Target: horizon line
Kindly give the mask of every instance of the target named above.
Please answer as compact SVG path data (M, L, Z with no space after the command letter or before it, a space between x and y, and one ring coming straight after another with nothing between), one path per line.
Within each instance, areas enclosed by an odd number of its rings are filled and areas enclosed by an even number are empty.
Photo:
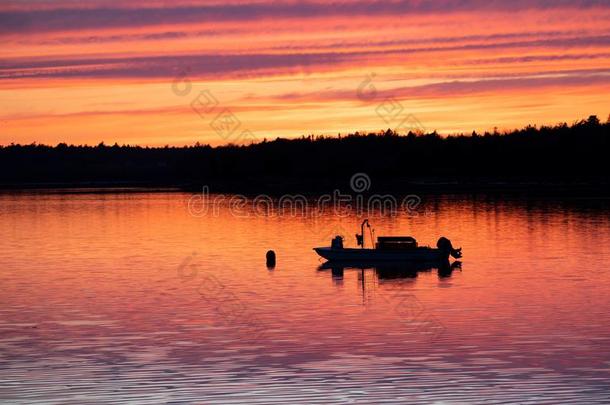
M591 114L586 118L575 120L570 124L566 121L562 121L551 124L528 124L518 128L505 129L499 130L495 126L493 132L488 130L482 131L473 130L468 132L439 133L436 129L432 131L411 130L401 133L390 128L374 131L358 130L346 133L338 133L337 135L323 134L312 134L289 137L284 137L280 136L273 138L264 137L261 139L256 138L247 143L242 143L230 142L214 145L197 141L190 144L175 144L155 145L135 144L112 142L107 144L105 140L101 140L98 144L76 144L63 141L54 145L33 141L29 143L19 143L11 142L7 144L0 143L0 148L15 147L38 146L54 148L59 146L74 147L89 147L93 148L102 146L107 147L136 147L153 149L176 148L205 147L209 147L213 149L227 147L246 147L259 144L277 141L293 141L313 138L313 140L332 139L342 139L343 137L372 136L370 135L381 136L388 135L400 137L414 136L418 137L433 136L437 136L441 138L464 137L472 137L473 135L490 136L503 136L531 128L537 130L545 128L557 128L566 126L570 128L582 124L589 122L593 119L597 119L597 124L602 125L606 125L610 124L610 113L605 122L601 121L596 114Z

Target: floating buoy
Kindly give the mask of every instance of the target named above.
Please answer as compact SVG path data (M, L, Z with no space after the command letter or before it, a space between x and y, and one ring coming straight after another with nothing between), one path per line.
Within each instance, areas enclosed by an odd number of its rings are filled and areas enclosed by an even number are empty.
M266 263L268 268L272 268L275 267L276 261L276 256L274 251L273 250L269 250L266 254Z

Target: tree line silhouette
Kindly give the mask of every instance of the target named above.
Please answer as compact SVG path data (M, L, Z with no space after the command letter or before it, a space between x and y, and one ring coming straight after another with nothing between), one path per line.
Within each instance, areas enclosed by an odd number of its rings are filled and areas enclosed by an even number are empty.
M408 184L431 185L442 183L474 187L493 184L572 185L583 184L607 186L609 181L607 166L610 153L610 121L603 123L595 116L570 124L537 127L533 126L506 132L460 134L443 137L436 133L400 135L391 130L369 134L356 133L339 137L305 136L295 139L277 139L244 146L230 145L215 147L204 145L173 147L108 146L101 143L96 146L58 144L54 146L36 144L0 146L0 186L5 187L109 185L177 186L187 188L197 188L205 184L218 191L316 190L339 185L344 187L354 173L363 172L370 176L376 189L402 187Z

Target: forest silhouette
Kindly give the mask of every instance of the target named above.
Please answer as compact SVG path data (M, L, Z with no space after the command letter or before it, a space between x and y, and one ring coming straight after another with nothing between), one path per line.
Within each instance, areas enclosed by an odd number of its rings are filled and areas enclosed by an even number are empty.
M365 173L371 177L376 191L387 189L401 189L407 186L470 188L509 186L547 187L551 185L565 187L591 186L606 190L609 180L607 167L610 154L610 121L603 123L595 116L570 124L537 127L531 126L503 133L493 132L441 136L437 133L400 135L391 130L369 134L356 133L345 136L304 136L300 138L267 140L245 146L229 145L214 147L203 145L172 147L109 146L102 143L96 146L58 144L54 146L36 144L0 146L0 187L5 188L99 186L171 186L195 189L207 184L214 191L265 192L294 190L315 191L346 184L354 173Z

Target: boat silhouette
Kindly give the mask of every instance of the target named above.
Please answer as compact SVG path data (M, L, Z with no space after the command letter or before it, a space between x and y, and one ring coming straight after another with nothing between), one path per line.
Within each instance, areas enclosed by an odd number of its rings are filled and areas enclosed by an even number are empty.
M373 233L367 218L361 223L361 233L356 235L356 240L359 248L343 248L343 236L335 236L331 242L331 247L317 247L313 250L326 260L336 262L395 262L436 263L448 261L450 256L458 259L462 257L461 248L454 249L450 240L444 237L439 238L436 248L425 246L418 246L417 241L412 236L390 236L378 237L372 248L364 248L364 226L368 228L371 235L371 240L374 241Z

